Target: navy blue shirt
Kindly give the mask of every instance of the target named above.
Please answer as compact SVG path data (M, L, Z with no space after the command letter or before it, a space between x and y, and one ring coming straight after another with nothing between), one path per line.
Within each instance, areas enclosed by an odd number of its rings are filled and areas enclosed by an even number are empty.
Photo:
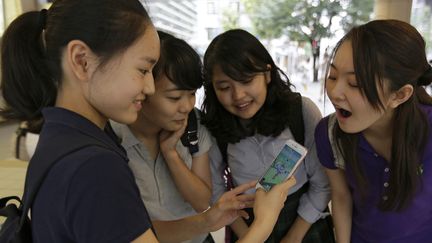
M34 242L130 242L151 228L151 223L135 182L133 175L128 166L128 161L124 150L116 141L114 135L102 130L85 118L73 112L60 108L51 107L43 110L45 121L34 156L30 163L28 176L32 175L31 171L37 170L40 156L38 154L50 153L50 147L53 143L61 144L60 148L67 148L73 140L80 139L97 142L105 146L87 146L60 159L53 167L45 179L37 195L32 208L32 230Z

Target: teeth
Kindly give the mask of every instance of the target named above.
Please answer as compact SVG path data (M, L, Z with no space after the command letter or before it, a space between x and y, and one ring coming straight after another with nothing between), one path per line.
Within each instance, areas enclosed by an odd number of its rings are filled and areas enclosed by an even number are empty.
M249 106L249 102L247 103L245 103L237 106L240 108L243 108L247 106L248 104Z

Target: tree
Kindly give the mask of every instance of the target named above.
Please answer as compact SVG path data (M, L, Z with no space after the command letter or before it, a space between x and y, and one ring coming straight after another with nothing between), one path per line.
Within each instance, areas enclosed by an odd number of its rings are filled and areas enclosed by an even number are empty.
M239 17L238 13L234 10L229 8L227 8L223 10L222 19L222 24L224 31L232 29L239 28Z
M257 34L263 38L271 39L280 37L282 35L288 35L292 41L303 42L309 43L311 47L313 60L313 81L318 82L318 68L317 61L320 55L320 43L322 38L332 37L331 27L336 16L340 17L340 23L345 30L350 28L354 25L368 21L372 12L374 0L275 0L271 1L257 0L242 0L243 3Z

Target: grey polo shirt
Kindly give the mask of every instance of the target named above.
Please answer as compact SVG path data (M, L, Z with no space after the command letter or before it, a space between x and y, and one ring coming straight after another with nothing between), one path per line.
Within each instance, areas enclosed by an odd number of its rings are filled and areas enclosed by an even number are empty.
M142 199L152 220L173 220L197 214L197 213L189 203L185 201L176 187L175 183L172 178L168 167L161 153L159 153L155 161L150 158L148 150L143 143L142 143L135 137L127 126L119 123L111 122L114 131L122 141L122 145L126 149L129 160L129 165L135 177L136 182L139 188ZM198 137L199 151L192 156L199 156L209 151L211 144L211 136L208 130L198 122ZM179 140L175 148L189 169L192 165L192 157L187 147L183 146ZM205 239L206 235L203 235L186 242L201 243Z
M308 191L302 195L299 207L297 211L300 216L309 223L313 223L320 218L328 215L328 213L322 213L329 203L330 197L330 188L328 179L318 159L315 146L314 135L315 128L322 116L315 104L308 98L303 97L302 104L305 133L305 147L309 150L305 160L296 171L295 176L297 183L289 192L294 193L309 180L310 184ZM227 156L235 185L239 185L254 180L258 180L265 172L288 139L294 139L293 135L288 127L277 137L268 137L258 134L245 138L234 144L228 144L227 151ZM214 143L209 152L212 172L213 192L212 200L214 201L221 196L225 189L223 180L220 176L225 166L221 163L222 157L216 143ZM251 194L255 191L254 189L249 191Z

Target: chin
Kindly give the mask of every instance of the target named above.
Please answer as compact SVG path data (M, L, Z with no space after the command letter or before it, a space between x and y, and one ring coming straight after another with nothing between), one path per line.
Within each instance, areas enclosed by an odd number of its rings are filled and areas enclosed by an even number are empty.
M339 124L340 129L344 132L348 134L353 134L361 132L363 130L354 127L344 126L342 126Z
M135 115L131 115L117 118L112 118L112 120L116 121L116 122L128 125L134 123L137 119L138 117L136 113Z

